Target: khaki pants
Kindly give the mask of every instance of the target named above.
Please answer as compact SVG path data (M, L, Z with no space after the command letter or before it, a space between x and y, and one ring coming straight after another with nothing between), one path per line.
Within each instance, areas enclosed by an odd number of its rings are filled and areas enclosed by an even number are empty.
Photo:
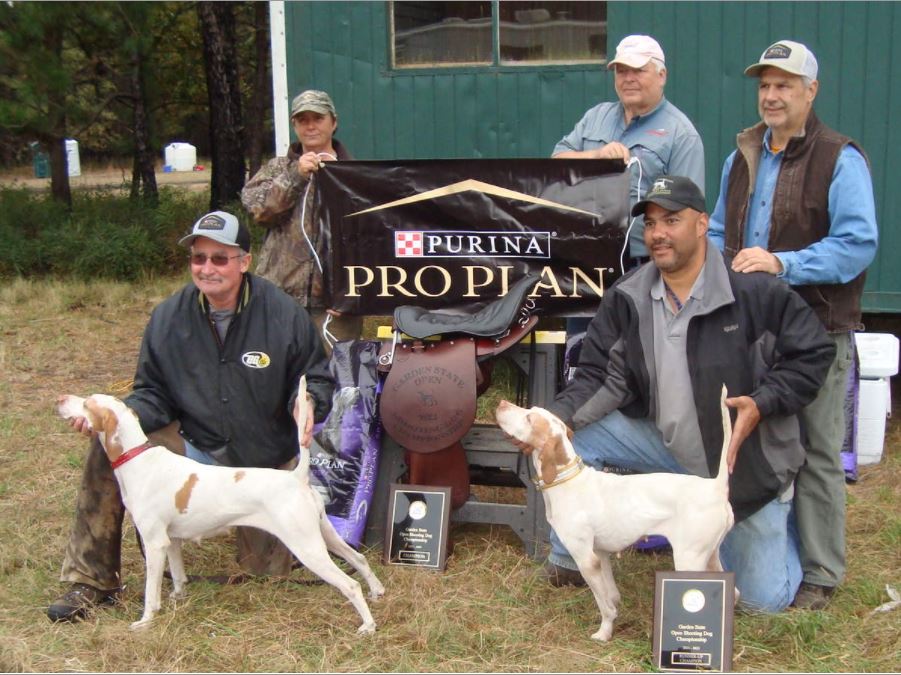
M835 333L831 334L838 352L816 399L803 410L801 415L808 437L807 458L797 476L794 502L800 545L800 554L805 582L833 588L842 582L845 572L845 519L846 489L844 468L841 459L841 451L845 435L844 404L849 370L853 362L853 347L848 333Z
M121 587L121 548L122 524L125 511L118 484L102 446L96 436L91 442L77 499L74 523L67 546L60 579L64 582L88 584L102 590L112 591ZM241 527L237 529L237 559L243 571L256 575L286 576L290 573L294 559L292 554L276 537L255 528ZM166 446L171 451L184 455L184 445L177 431L178 427L175 423L159 431L149 435L152 441ZM297 465L295 458L281 468L290 469Z

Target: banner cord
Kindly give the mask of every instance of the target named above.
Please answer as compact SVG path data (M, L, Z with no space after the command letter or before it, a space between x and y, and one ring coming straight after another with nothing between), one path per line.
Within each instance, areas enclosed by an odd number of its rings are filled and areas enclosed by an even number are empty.
M319 256L306 230L305 224L306 224L305 216L308 196L314 181L315 173L311 173L308 183L303 195L300 225L302 233L320 273L324 274L323 267ZM321 152L316 154L321 157L327 157L336 161L337 157L329 153Z
M625 267L624 258L628 245L630 233L637 216L633 216L626 231L624 243L620 256L620 273L625 274ZM641 192L642 166L638 157L634 155L628 160L627 167L628 169L633 164L637 164L639 169L637 195L637 201L641 201Z

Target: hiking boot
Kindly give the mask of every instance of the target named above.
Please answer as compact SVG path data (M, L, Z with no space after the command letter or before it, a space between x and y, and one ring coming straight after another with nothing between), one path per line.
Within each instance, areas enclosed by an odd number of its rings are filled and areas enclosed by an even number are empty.
M555 587L572 586L586 586L586 582L578 570L572 570L556 565L547 559L543 567L541 575L550 585Z
M820 610L825 609L828 605L835 590L835 587L828 587L805 582L802 582L793 601L792 606L799 609Z
M86 617L96 606L113 604L117 601L118 591L104 591L83 583L73 583L69 590L48 607L47 612L48 618L55 622L80 620Z

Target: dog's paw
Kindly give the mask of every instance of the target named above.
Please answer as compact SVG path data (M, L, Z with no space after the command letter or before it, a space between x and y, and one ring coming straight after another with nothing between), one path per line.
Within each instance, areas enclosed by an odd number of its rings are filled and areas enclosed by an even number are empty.
M154 618L142 618L141 620L131 623L129 627L131 631L139 631L144 630L152 624Z
M597 632L590 637L594 640L605 642L609 641L612 636L612 626L608 626L602 625Z
M360 635L370 635L375 633L376 628L376 624L373 622L363 623L358 629L357 632Z
M385 588L381 583L376 580L370 587L369 598L372 600L376 600L382 597L385 593Z
M187 593L183 588L178 590L172 590L169 595L170 601L178 601L186 599Z

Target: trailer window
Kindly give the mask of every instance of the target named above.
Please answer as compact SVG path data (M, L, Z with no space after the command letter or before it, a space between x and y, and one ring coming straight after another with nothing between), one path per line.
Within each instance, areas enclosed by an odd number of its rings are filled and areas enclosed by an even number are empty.
M530 1L496 0L451 2L395 0L391 5L392 64L395 68L471 66L521 66L525 65L599 63L606 59L606 1Z

